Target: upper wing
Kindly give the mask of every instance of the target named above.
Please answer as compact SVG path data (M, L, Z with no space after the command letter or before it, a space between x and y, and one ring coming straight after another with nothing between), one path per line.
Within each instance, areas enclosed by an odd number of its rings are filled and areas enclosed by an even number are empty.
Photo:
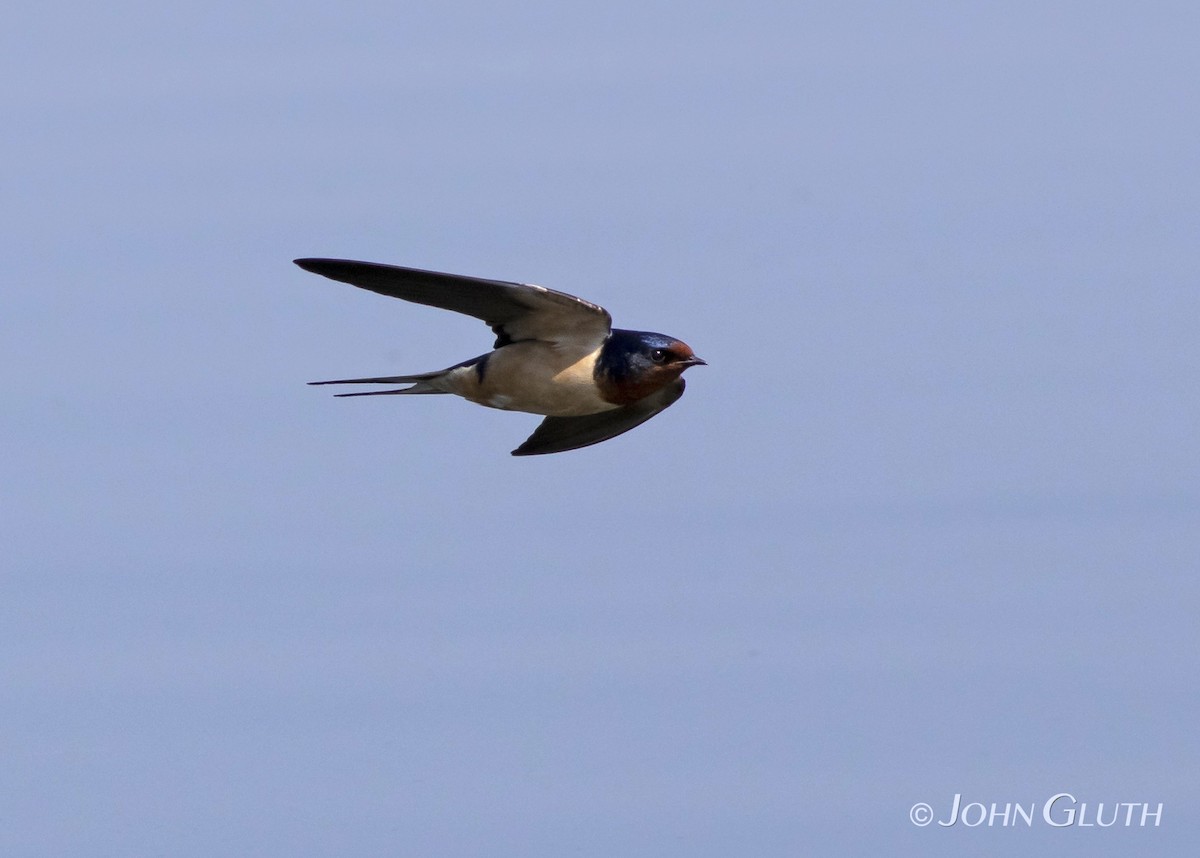
M497 335L496 348L523 340L539 340L556 343L569 342L600 345L611 329L611 316L604 308L571 295L535 285L493 280L380 264L347 260L307 258L294 260L303 269L388 296L466 314L486 321Z
M547 416L536 430L512 455L519 456L561 452L584 447L610 439L638 426L670 406L682 396L685 388L684 380L680 378L660 390L636 402L621 408L584 416L566 417Z

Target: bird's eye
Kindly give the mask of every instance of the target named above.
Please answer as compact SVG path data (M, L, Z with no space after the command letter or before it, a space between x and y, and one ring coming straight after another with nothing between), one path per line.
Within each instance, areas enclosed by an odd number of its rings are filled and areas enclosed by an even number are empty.
M666 362L668 356L668 352L662 349L655 349L650 352L650 356L653 362L660 364Z

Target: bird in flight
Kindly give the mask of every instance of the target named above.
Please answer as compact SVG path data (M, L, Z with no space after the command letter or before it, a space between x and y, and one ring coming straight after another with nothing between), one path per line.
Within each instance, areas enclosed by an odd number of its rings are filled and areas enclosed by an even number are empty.
M411 384L401 389L338 394L342 396L452 393L486 407L545 415L537 430L511 454L519 456L564 452L605 441L640 425L679 400L686 388L681 374L690 367L705 364L686 343L664 334L611 328L611 316L604 308L574 296L535 285L477 278L367 262L305 257L294 261L302 269L388 296L469 315L487 322L497 337L492 351L443 370L405 375L323 381L310 384Z

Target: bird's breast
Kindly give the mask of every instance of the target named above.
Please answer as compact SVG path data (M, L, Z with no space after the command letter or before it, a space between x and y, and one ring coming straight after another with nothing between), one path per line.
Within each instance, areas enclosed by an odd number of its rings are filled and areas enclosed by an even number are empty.
M473 402L490 407L553 416L579 416L613 409L617 406L603 398L595 383L594 370L599 348L588 351L558 347L541 341L514 342L489 354L481 374L475 367L461 367L448 374L445 381L451 391Z

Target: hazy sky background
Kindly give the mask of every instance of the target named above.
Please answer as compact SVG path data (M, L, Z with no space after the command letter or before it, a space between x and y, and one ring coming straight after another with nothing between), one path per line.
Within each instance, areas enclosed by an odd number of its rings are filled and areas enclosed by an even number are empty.
M0 856L423 856L1179 855L1200 840L1200 583L1200 337L1200 8L1194 3L549 3L116 3L23 3L0 30L3 292L0 302ZM670 332L706 358L679 404L631 434L583 451L525 460L508 456L539 421L446 398L336 400L306 380L436 369L487 350L492 338L478 321L375 296L295 269L296 256L338 256L540 283L606 305L619 326ZM1087 802L1163 802L1159 828L916 828L908 809L924 800L944 819L953 800L1039 805L1059 791Z

